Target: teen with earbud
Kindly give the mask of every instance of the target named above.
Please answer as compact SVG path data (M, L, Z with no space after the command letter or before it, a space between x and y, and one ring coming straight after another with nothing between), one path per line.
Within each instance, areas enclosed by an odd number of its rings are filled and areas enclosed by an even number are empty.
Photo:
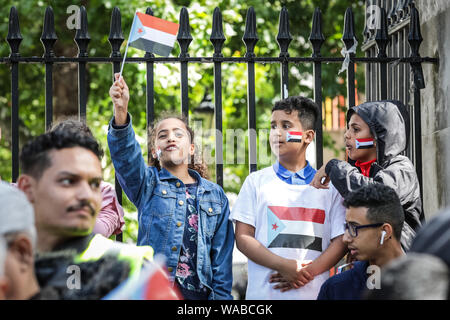
M400 243L401 234L404 221L404 213L396 192L391 188L382 184L371 184L349 193L344 202L346 208L345 231L343 239L352 255L358 260L353 264L353 268L330 278L323 284L318 297L319 300L325 300L360 299L363 291L367 289L367 281L370 271L369 266L377 266L381 268L400 256L405 255Z

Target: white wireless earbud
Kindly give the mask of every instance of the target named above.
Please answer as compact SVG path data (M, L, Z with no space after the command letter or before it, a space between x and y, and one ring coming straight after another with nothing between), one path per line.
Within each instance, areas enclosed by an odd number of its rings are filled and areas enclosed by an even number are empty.
M383 244L385 235L386 235L386 231L382 231L381 235L380 244L381 246Z

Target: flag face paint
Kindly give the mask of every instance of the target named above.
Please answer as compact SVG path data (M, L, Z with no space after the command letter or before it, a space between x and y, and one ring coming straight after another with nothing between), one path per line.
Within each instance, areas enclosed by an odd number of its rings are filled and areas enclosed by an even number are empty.
M133 21L129 39L129 46L134 47L147 52L151 52L163 56L168 56L173 49L176 38L178 32L179 24L178 24L145 14L137 12Z
M320 209L296 207L268 206L267 210L268 226L268 248L286 248L307 249L322 252L322 240L325 218L325 211Z
M374 146L374 139L370 138L366 138L368 139L355 139L356 143L356 149L366 149L373 148Z
M302 140L302 132L292 131L288 131L286 135L286 142L301 142Z

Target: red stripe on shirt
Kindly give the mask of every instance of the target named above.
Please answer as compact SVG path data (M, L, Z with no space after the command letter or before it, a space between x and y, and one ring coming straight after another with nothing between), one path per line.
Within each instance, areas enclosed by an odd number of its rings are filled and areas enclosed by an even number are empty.
M320 209L296 207L269 206L269 208L280 220L303 221L308 221L317 223L324 224L325 218L325 211Z

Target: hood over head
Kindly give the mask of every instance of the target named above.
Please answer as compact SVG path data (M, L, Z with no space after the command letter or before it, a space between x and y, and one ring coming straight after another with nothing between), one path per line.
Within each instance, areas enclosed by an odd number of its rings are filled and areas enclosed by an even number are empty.
M379 101L367 102L350 108L347 114L347 124L354 113L358 114L368 125L377 143L377 161L380 165L403 152L407 148L409 141L410 122L409 118L409 114L402 102L394 100L385 100Z

